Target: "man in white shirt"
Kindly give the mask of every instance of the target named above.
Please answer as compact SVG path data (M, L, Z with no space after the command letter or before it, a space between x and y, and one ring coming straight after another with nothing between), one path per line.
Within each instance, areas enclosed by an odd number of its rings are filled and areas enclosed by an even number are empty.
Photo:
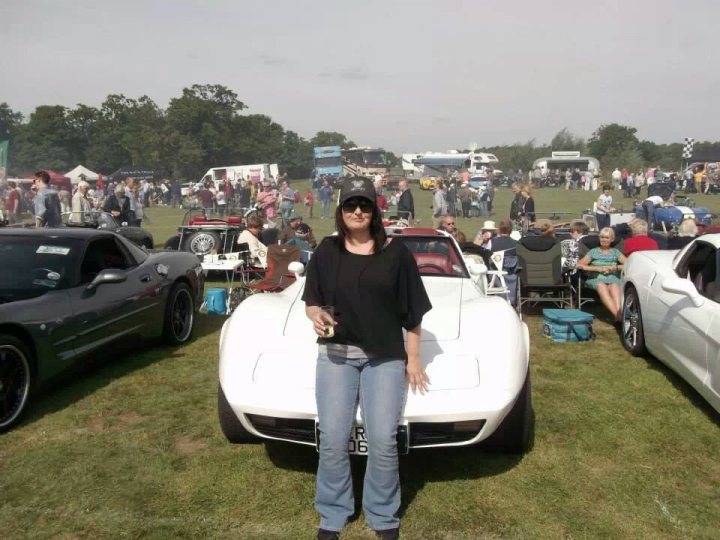
M606 184L603 187L603 193L598 198L596 204L596 216L598 228L599 229L610 226L610 213L612 210L612 202L613 200L610 191L611 187Z
M612 180L612 186L615 190L619 189L621 183L622 175L621 171L616 167L613 172L611 176Z

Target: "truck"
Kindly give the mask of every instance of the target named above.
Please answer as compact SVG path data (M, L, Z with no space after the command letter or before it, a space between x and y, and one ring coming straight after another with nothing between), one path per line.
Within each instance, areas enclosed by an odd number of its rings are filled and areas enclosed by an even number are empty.
M343 175L347 177L352 176L359 176L372 177L378 174L384 176L388 174L390 170L387 161L386 152L380 148L360 147L351 148L342 151Z
M311 175L311 181L313 185L318 184L321 180L327 178L333 186L343 174L342 152L340 146L323 146L321 147L314 147L313 152L313 171Z
M266 179L272 179L278 177L279 172L277 164L260 163L262 164L215 167L208 170L203 176L199 183L211 181L217 186L227 178L233 182L237 180L249 180L256 184L261 182Z

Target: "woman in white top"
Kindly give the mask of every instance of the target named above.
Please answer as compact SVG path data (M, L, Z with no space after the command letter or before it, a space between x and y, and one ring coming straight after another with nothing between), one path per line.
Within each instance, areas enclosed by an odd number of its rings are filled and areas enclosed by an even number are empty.
M260 259L265 257L268 248L259 240L260 232L263 227L263 221L258 215L250 215L247 219L246 229L242 231L237 240L238 245L245 243L248 245L251 261L253 263L262 266Z

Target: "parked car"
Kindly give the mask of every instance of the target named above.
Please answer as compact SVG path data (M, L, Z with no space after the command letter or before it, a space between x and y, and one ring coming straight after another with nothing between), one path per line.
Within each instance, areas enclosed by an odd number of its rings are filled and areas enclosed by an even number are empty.
M429 392L424 395L409 393L398 431L399 448L401 452L419 448L465 446L483 442L507 451L524 452L532 443L532 415L528 329L505 298L486 296L475 280L483 278L484 266L465 262L455 241L443 232L427 229L387 229L392 241L405 243L414 256L433 307L422 321L421 356L431 383ZM281 292L253 295L239 305L222 329L219 347L218 411L221 428L230 442L271 439L311 446L316 446L315 364L318 353L317 338L305 313L305 304L301 299L304 283L301 263L293 263L298 274L296 282ZM351 453L366 454L367 447L359 411L350 446Z
M681 376L720 413L720 274L720 234L707 234L697 238L680 251L644 251L633 253L629 258L624 271L624 297L622 339L625 347L632 355L639 356L649 352Z
M148 253L117 234L102 230L66 227L55 229L0 228L0 386L0 433L16 424L36 391L56 375L66 371L78 361L120 341L135 342L137 337L162 337L167 344L180 345L191 339L197 310L202 302L204 278L198 258L188 253Z
M69 212L62 215L62 219L66 226L71 227L90 228L107 230L119 234L139 246L148 249L153 249L154 243L152 234L148 231L140 227L130 226L124 222L120 222L108 212L98 211L90 212Z
M165 244L165 249L187 251L199 256L203 256L212 252L220 254L233 251L237 238L244 228L242 221L244 217L236 215L230 215L225 219L208 217L204 209L192 209L186 212L181 225L177 230L177 235L169 238Z

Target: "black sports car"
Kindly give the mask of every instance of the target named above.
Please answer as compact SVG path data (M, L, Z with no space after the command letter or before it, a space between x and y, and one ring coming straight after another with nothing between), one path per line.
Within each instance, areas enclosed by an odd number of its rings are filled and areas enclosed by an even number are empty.
M121 340L129 343L138 337L162 337L167 344L180 345L191 339L197 311L202 301L204 278L198 257L186 252L163 252L149 254L118 234L102 230L65 227L57 229L0 228L0 432L7 430L18 421L32 394L52 377L66 370L78 360Z
M73 227L102 229L115 232L126 238L137 245L149 249L153 249L154 243L152 234L140 227L130 226L125 223L118 222L110 213L99 211L93 211L91 212L71 212L63 214L63 221L67 227Z

